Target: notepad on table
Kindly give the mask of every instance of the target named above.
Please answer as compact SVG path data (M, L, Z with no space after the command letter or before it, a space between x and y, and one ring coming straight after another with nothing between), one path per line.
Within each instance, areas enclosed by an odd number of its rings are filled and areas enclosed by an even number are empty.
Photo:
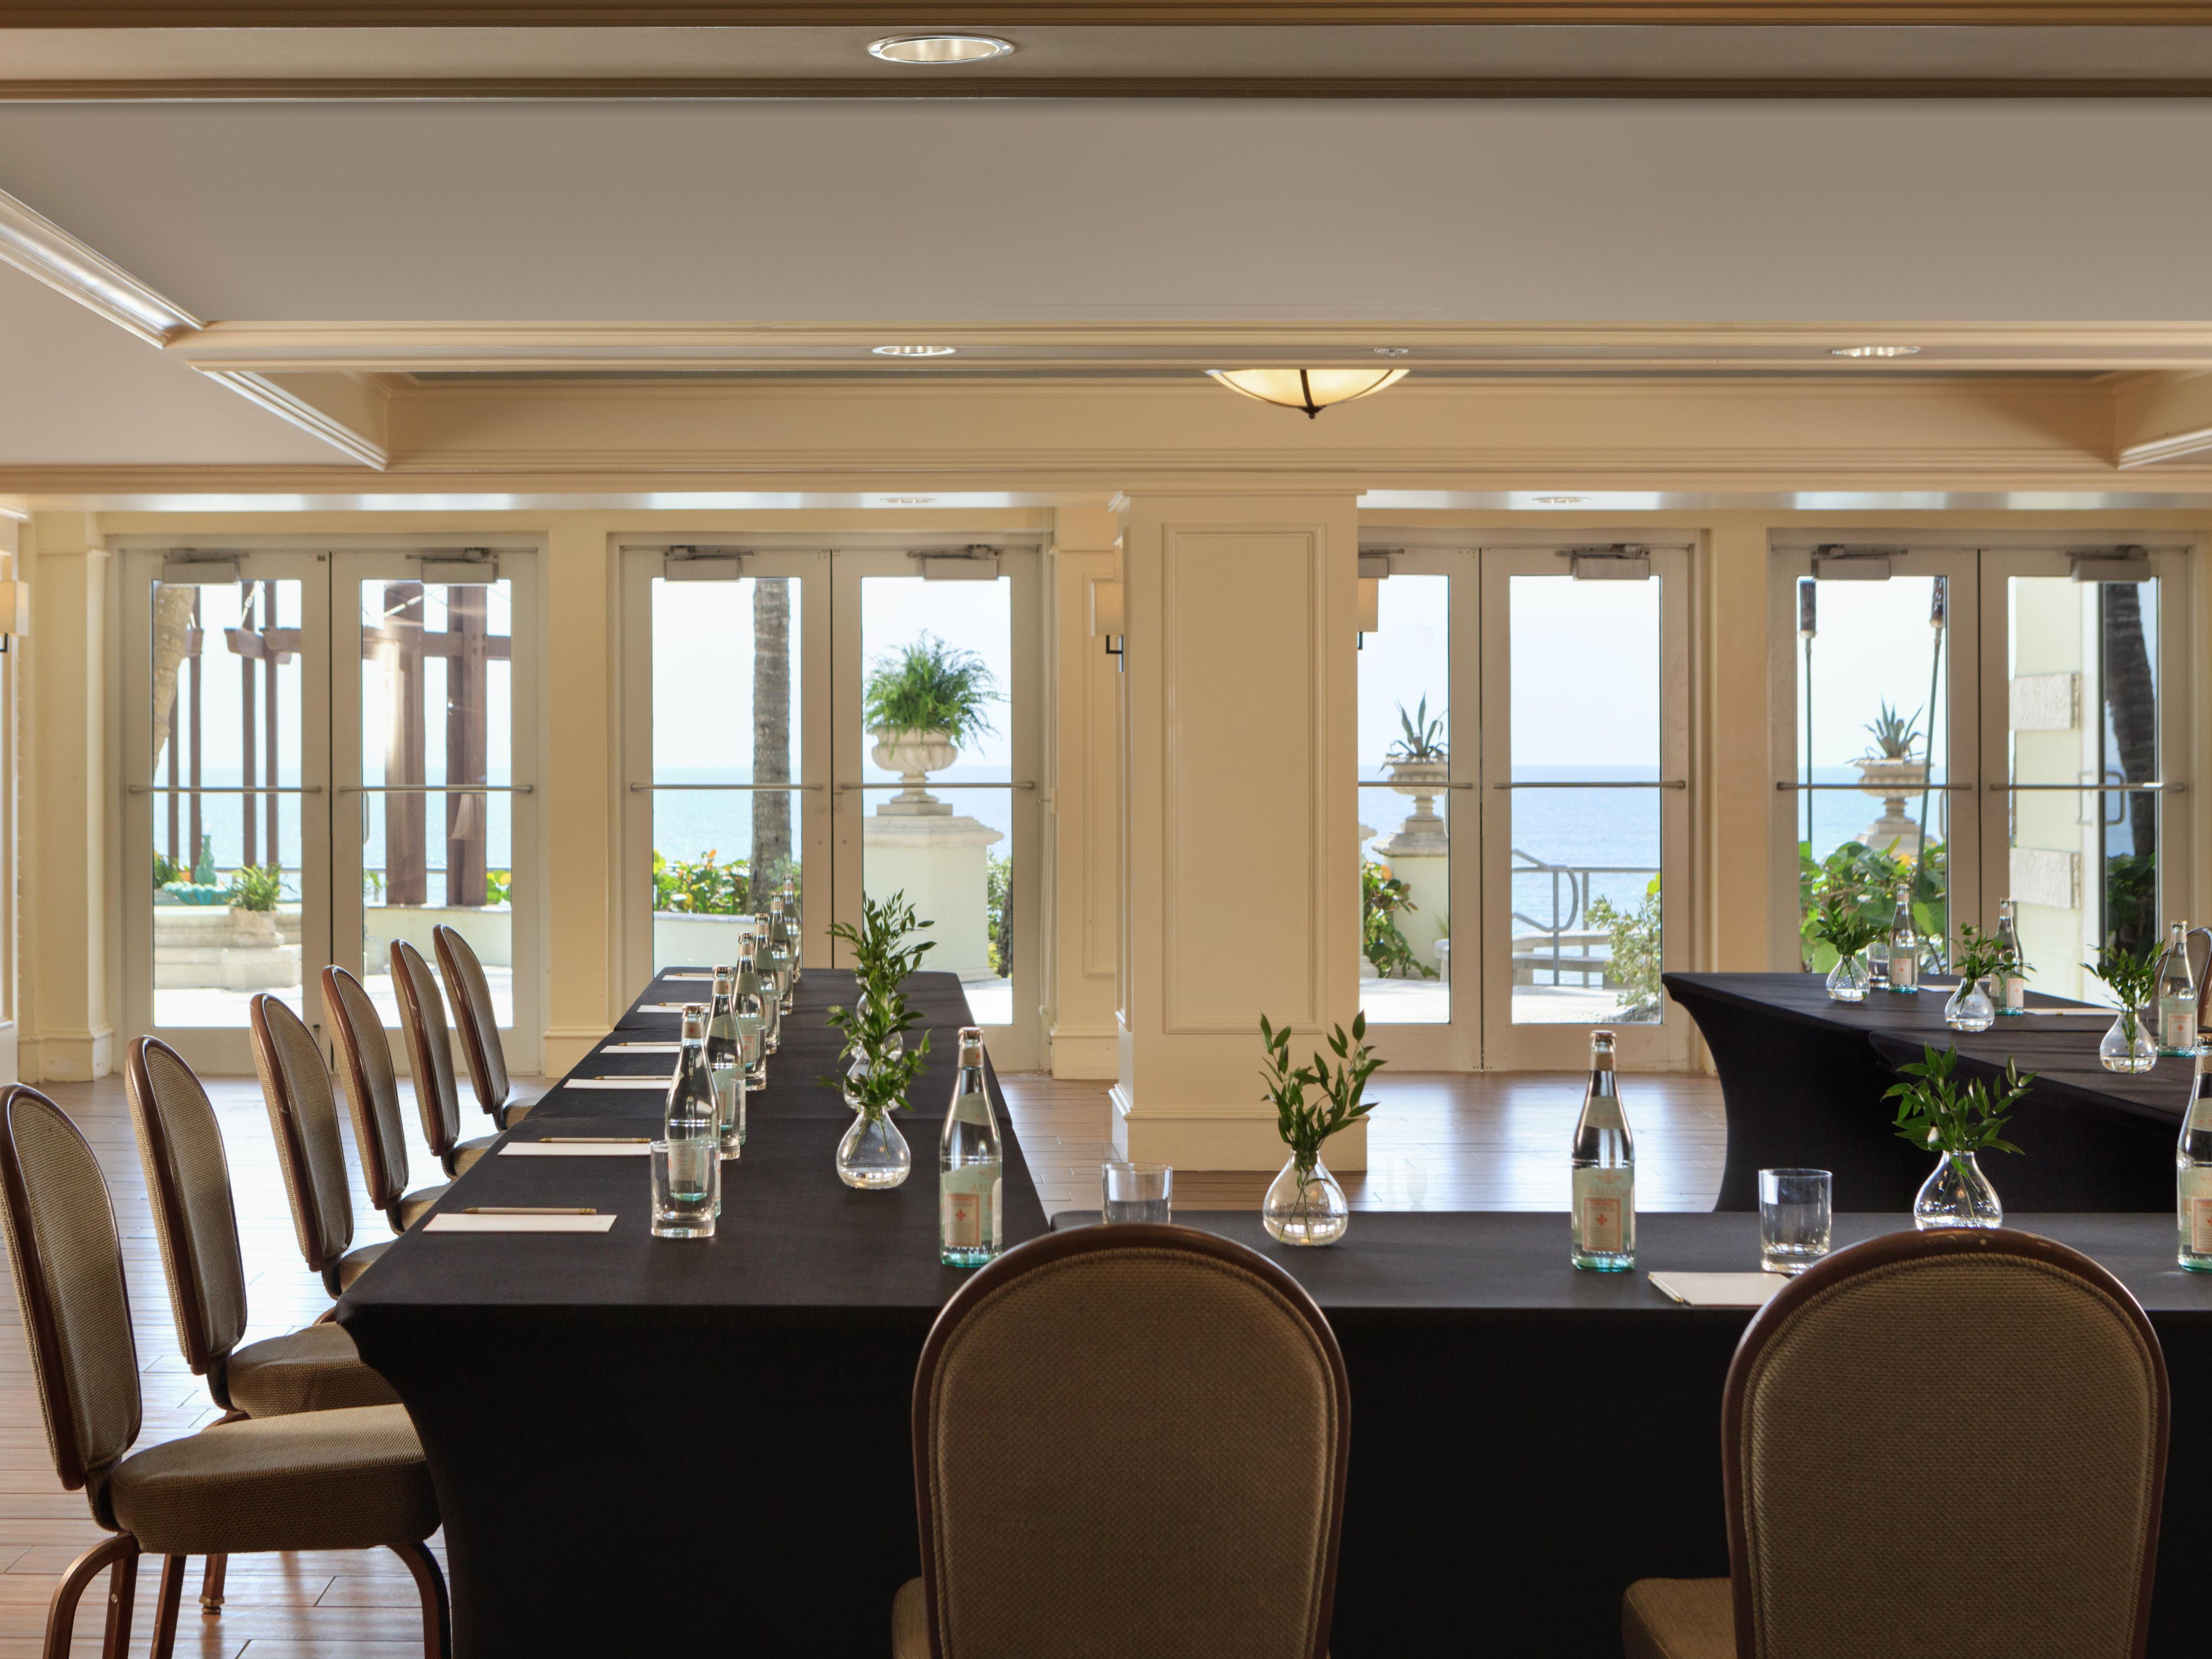
M680 1042L635 1042L606 1044L602 1053L646 1054L676 1054L680 1052Z
M665 972L657 977L665 981L711 981L714 976L710 972Z
M672 1080L672 1075L641 1075L635 1077L605 1077L568 1079L561 1086L572 1089L616 1090L665 1090Z
M649 1143L641 1140L611 1140L602 1142L577 1141L574 1142L525 1141L512 1142L500 1148L501 1156L550 1157L645 1156L649 1150Z
M1757 1272L1711 1273L1712 1272L1653 1272L1649 1275L1652 1285L1674 1301L1691 1306L1723 1308L1761 1308L1788 1280L1784 1275Z
M637 1012L682 1013L687 1006L698 1005L678 1003L640 1004Z
M478 1233L605 1233L611 1229L616 1218L615 1214L473 1214L447 1212L432 1216L422 1226L425 1232Z

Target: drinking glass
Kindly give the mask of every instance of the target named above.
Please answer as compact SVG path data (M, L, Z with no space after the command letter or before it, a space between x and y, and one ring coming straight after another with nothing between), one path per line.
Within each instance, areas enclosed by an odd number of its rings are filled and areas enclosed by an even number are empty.
M1830 1251L1832 1210L1831 1171L1809 1169L1769 1169L1759 1173L1761 1267L1764 1271L1795 1275Z
M718 1141L715 1138L696 1137L675 1140L656 1139L650 1146L652 1232L657 1237L699 1238L714 1237L720 1197L720 1163Z
M1173 1168L1167 1165L1115 1161L1103 1164L1103 1221L1109 1223L1170 1223Z

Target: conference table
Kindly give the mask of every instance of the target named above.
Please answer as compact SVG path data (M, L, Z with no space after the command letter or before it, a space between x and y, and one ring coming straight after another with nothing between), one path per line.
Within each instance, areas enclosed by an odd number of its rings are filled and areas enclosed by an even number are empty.
M2194 1079L2190 1060L2162 1058L2148 1073L2124 1077L2102 1071L2095 1052L2113 1017L2111 1011L2031 993L2031 1014L2002 1016L1983 1034L1953 1032L1942 1018L1952 981L1907 994L1877 991L1856 1006L1828 999L1821 975L1808 973L1669 973L1662 980L1668 993L1694 1018L1712 1055L1728 1121L1728 1153L1716 1209L1755 1210L1760 1168L1800 1166L1831 1170L1838 1208L1877 1212L1908 1210L1934 1159L1894 1133L1895 1103L1882 1099L1903 1064L1920 1060L1928 1046L1958 1049L1960 1080L2000 1079L2008 1058L2035 1078L2004 1131L2021 1154L1987 1153L1981 1163L2008 1211L2171 1212L2175 1201L2172 1153Z

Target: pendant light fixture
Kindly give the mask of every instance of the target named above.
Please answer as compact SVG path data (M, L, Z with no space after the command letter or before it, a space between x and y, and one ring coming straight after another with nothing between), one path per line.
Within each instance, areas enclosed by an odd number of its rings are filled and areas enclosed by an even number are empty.
M1281 407L1304 410L1310 419L1316 416L1322 409L1370 396L1395 384L1409 372L1406 368L1255 368L1206 371L1218 382L1243 395Z

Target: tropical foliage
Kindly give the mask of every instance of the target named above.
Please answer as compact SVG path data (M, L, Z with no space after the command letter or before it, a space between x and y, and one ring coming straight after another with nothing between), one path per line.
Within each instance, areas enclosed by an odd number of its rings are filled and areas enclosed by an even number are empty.
M1601 896L1590 899L1585 914L1592 926L1607 931L1609 956L1607 978L1620 990L1620 1007L1616 1018L1630 1021L1650 1020L1661 1013L1662 959L1661 880L1655 872L1634 910L1623 909Z
M1910 877L1915 928L1921 937L1932 942L1949 937L1946 847L1942 842L1926 842L1917 860L1898 857L1855 841L1844 842L1820 861L1812 857L1808 842L1799 842L1802 958L1805 969L1825 973L1838 959L1838 951L1822 935L1822 917L1832 899L1875 927L1875 938L1887 935L1893 911L1897 883ZM1931 960L1927 965L1940 969L1941 964Z
M1316 1050L1308 1064L1293 1066L1290 1058L1290 1029L1273 1026L1263 1013L1260 1022L1265 1054L1262 1074L1268 1099L1278 1109L1279 1134L1301 1174L1310 1174L1318 1161L1323 1141L1367 1115L1376 1103L1364 1098L1364 1087L1371 1076L1383 1063L1364 1041L1366 1026L1364 1014L1355 1017L1349 1034L1340 1026L1334 1029L1326 1044L1334 1060Z
M1003 700L995 678L978 653L947 645L933 635L926 632L902 649L878 658L872 665L863 691L863 724L871 732L944 732L954 744L963 744L994 730L988 712L988 705Z
M699 860L670 860L656 849L653 860L654 907L656 912L733 915L748 913L750 896L746 862L743 858L720 864L716 850L711 848Z
M280 867L273 864L265 866L243 866L233 873L225 897L231 908L252 912L275 911L283 895L283 874Z
M1380 975L1414 978L1437 978L1436 971L1421 963L1397 925L1396 915L1416 910L1408 884L1393 877L1386 866L1374 861L1362 861L1363 953Z
M1000 976L1012 975L1012 930L1011 859L993 854L988 856L986 894L988 942L990 967Z
M1411 715L1400 703L1397 708L1401 724L1401 736L1389 746L1387 759L1411 763L1437 763L1448 758L1448 748L1443 738L1446 724L1442 714L1432 719L1427 715L1425 695Z

